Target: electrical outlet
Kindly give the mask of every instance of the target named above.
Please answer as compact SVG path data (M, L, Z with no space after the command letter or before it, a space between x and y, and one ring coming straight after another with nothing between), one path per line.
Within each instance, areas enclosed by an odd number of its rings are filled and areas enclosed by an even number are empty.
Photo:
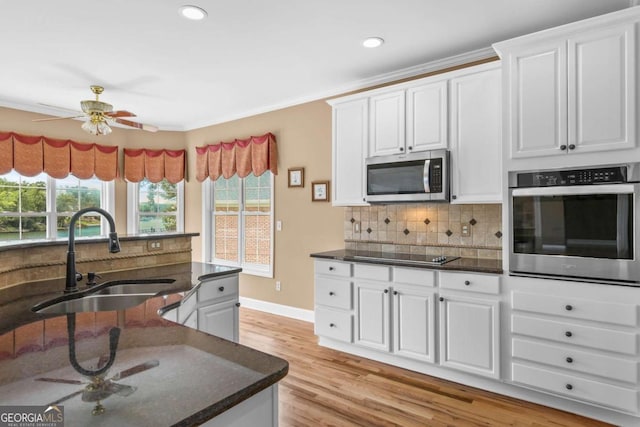
M275 287L276 291L281 291L281 283L280 281L276 281L276 283Z
M469 236L470 234L470 229L469 225L466 224L462 224L461 231L461 235L464 236Z
M360 221L355 221L353 224L353 232L356 233L360 233L361 231L361 225Z
M157 251L162 250L162 241L160 240L150 240L152 241L147 241L147 247L148 251Z
M282 222L283 221L279 220L277 221L276 222L276 230L278 231L282 231Z

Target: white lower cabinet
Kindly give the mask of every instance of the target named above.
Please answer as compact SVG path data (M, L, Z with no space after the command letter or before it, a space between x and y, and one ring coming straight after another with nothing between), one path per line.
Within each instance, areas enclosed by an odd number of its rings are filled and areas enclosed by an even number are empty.
M439 353L441 366L493 378L499 378L499 276L469 273L439 272L435 270L359 263L338 263L334 261L316 260L315 275L316 308L315 332L322 338L349 343L356 347L407 360L433 365L437 363ZM440 304L438 284L440 288Z
M315 334L343 342L353 343L353 295L352 264L330 260L315 260Z
M390 347L390 312L389 283L378 283L362 281L356 283L356 326L355 343L358 345L385 351L389 351Z
M178 308L177 320L184 325L237 343L239 339L239 296L238 273L226 276L216 277L202 281L197 288L185 297Z
M640 299L637 288L523 278L512 278L510 289L511 302L510 325L511 380L516 384L579 401L637 415L639 411L640 386L639 369L640 357L638 319L638 310Z
M440 365L499 379L499 367L499 301L442 293L439 299L440 303L439 317L440 355Z
M235 299L223 302L213 304L206 307L198 308L198 329L202 331L228 340L237 342L239 338L239 327L238 323L239 313L239 305Z
M392 352L397 355L431 363L435 363L435 293L432 289L400 284L394 284L392 293L393 325L393 341Z

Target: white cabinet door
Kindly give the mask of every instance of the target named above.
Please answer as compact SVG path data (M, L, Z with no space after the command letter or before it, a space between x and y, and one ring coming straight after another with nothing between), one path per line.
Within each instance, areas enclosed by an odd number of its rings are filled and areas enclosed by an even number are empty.
M238 303L234 300L223 302L198 309L198 329L209 334L217 336L231 341L238 342L239 334L239 328L238 321L239 317L238 308Z
M359 345L385 351L390 351L390 336L389 291L388 284L360 281L356 283L356 326L355 343Z
M566 41L561 40L548 43L532 43L531 45L518 47L517 51L510 52L508 59L507 81L509 85L507 109L509 120L509 134L511 141L511 158L518 158L553 155L565 152L567 144L567 84Z
M439 297L440 305L439 327L440 345L440 365L493 378L499 378L499 302L495 300L473 298L444 293Z
M364 160L367 156L368 132L368 99L364 98L334 105L332 113L333 133L332 143L333 181L332 202L334 206L367 205L364 201L365 181Z
M406 93L406 148L408 152L415 151L422 151L436 149L446 149L448 145L448 137L447 126L448 122L447 80L443 80L428 84L424 84L416 87L409 88Z
M376 156L403 153L405 150L405 91L401 90L377 95L370 97L370 156Z
M635 37L634 24L627 25L579 34L568 39L568 96L569 126L568 145L569 151L577 153L617 149L633 148L635 144L636 123L635 86L636 77Z
M402 356L432 363L435 361L435 305L434 301L435 295L433 291L418 290L414 287L394 285L393 296L393 353Z
M501 116L502 112L501 89L501 71L498 64L491 64L487 70L455 78L450 81L451 95L451 141L452 203L500 203L502 199L502 139Z

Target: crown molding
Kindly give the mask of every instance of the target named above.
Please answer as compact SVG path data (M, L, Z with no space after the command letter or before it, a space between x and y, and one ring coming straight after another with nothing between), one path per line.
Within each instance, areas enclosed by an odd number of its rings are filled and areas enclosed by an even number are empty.
M223 123L298 105L309 102L341 96L347 93L418 76L487 59L498 56L493 48L487 47L437 60L381 74L365 79L356 80L329 90L308 95L298 98L293 98L274 104L267 105L235 114L216 118L210 121L202 122L194 122L185 126L186 130L194 130Z

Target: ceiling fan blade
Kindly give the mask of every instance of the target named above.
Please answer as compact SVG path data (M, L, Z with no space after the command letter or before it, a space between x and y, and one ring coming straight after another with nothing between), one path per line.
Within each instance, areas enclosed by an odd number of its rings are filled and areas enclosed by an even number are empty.
M135 114L125 110L118 110L112 112L104 113L105 115L113 118L122 117L136 117L136 115Z
M127 397L133 393L138 389L133 386L125 385L112 382L109 382L106 387L106 390L112 394L116 394L123 397Z
M119 380L145 371L152 368L159 366L159 361L155 359L132 367L122 371L114 375L110 380Z
M48 403L47 406L53 406L61 403L83 393L84 390L79 390L73 393L72 393L52 402Z
M39 122L48 121L63 120L68 119L81 118L86 116L84 115L77 115L75 116L62 117L58 117L39 119L33 119L32 122Z
M55 109L60 110L62 110L78 114L82 113L79 110L67 108L49 104L43 103L38 103L38 105L41 105L46 107Z
M34 380L44 382L60 383L67 384L79 385L84 384L82 381L75 380L71 380L55 378L51 378L41 377L42 378L37 378Z
M128 120L119 118L115 118L115 121L121 124L132 127L151 132L156 132L159 130L156 126L135 122Z

